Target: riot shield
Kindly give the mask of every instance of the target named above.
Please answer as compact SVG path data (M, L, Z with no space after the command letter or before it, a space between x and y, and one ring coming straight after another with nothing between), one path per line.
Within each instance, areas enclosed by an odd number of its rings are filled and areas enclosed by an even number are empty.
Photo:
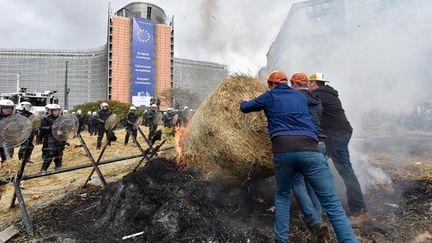
M177 125L179 119L179 115L177 114L175 114L172 119L171 123L171 127L172 125L173 127Z
M148 121L148 113L144 113L143 118L143 125L147 127L149 126Z
M0 147L7 148L11 148L16 147L20 145L26 141L30 136L32 132L32 124L30 119L18 114L14 114L4 118L0 122Z
M30 116L29 119L32 125L32 128L33 132L34 132L41 127L41 123L42 119L38 116L34 114Z
M113 114L109 116L105 122L105 128L106 130L110 130L114 129L116 125L117 125L119 121L117 115L115 114Z
M59 141L66 141L69 139L71 139L76 136L79 127L79 123L78 119L75 115L70 113L66 113L59 117L55 120L52 126L52 133L55 139Z
M154 125L163 125L163 114L160 112L156 112L156 118L154 123L156 124Z
M144 120L143 116L142 116L138 117L138 118L134 124L133 129L136 130L143 122L143 118Z

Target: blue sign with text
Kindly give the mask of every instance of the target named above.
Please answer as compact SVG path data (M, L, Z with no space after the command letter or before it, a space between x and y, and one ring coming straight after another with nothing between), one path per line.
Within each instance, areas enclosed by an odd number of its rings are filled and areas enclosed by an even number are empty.
M151 97L154 96L155 79L154 78L154 40L155 26L154 21L137 17L133 17L132 44L132 88L131 86L132 94L132 104L139 107L144 106L149 106Z

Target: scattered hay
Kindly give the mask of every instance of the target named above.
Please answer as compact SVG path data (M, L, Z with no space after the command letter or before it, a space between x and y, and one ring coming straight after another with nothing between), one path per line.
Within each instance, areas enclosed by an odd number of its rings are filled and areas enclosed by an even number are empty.
M257 96L265 91L266 87L256 79L251 77L237 75L229 78L222 82L215 91L211 93L198 109L191 120L183 146L184 154L183 161L193 164L207 174L208 177L222 179L230 183L242 183L247 180L262 177L267 177L273 173L273 168L271 160L271 145L266 126L266 120L263 113L258 113L244 114L240 112L239 107L243 93L253 96Z

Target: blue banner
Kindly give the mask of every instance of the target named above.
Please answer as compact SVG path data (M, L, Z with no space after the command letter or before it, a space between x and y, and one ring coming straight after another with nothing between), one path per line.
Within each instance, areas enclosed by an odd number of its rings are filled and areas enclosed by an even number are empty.
M154 40L155 26L153 21L137 17L133 17L132 44L132 89L131 87L132 95L132 104L139 107L144 106L149 106L151 97L154 96L155 85L154 72Z

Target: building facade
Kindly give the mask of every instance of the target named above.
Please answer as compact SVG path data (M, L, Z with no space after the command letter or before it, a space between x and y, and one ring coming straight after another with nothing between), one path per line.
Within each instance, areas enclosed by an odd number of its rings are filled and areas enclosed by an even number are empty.
M68 87L70 91L68 98L69 109L75 105L100 100L115 100L135 105L140 107L149 105L150 97L160 98L162 102L161 107L165 108L171 105L171 101L165 100L162 94L173 87L189 90L196 93L202 101L228 74L227 67L219 64L181 59L174 59L174 24L172 18L169 22L163 9L151 3L137 2L132 2L108 17L107 44L99 48L87 50L41 50L19 49L0 49L0 93L7 93L16 91L16 81L18 72L21 76L20 86L32 91L39 92L47 90L56 90L60 104L64 105L66 62L68 60Z
M31 91L41 92L46 90L57 91L57 96L61 105L64 105L65 82L66 70L66 61L68 61L68 87L70 91L68 98L69 107L87 102L98 100L105 100L107 96L107 87L106 85L108 76L107 69L107 49L105 46L97 49L81 51L49 50L4 49L0 49L0 93L15 92L17 89L17 74L20 73L20 87L28 88Z
M356 1L346 0L308 0L293 4L277 36L273 42L267 54L267 66L260 70L259 77L265 77L271 70L278 69L283 69L292 72L300 70L308 72L313 72L317 70L322 70L327 58L331 56L341 45L349 46L351 42L355 43L360 37L363 41L366 35L370 34L369 30L377 25L382 25L391 22L393 18L398 15L392 11L398 11L400 5L406 2L402 0L360 0ZM427 2L424 0L420 0L417 2ZM309 69L312 65L315 69Z
M153 4L138 2L132 2L116 12L114 16L110 17L108 39L109 64L108 95L109 99L120 101L133 104L137 106L148 106L150 101L150 97L161 98L163 107L169 106L170 102L162 98L161 94L172 87L173 79L174 32L173 21L167 22L167 18L163 9Z
M175 58L174 61L174 88L177 88L190 91L194 93L198 96L198 102L201 103L223 80L227 78L228 74L228 66L214 63Z

